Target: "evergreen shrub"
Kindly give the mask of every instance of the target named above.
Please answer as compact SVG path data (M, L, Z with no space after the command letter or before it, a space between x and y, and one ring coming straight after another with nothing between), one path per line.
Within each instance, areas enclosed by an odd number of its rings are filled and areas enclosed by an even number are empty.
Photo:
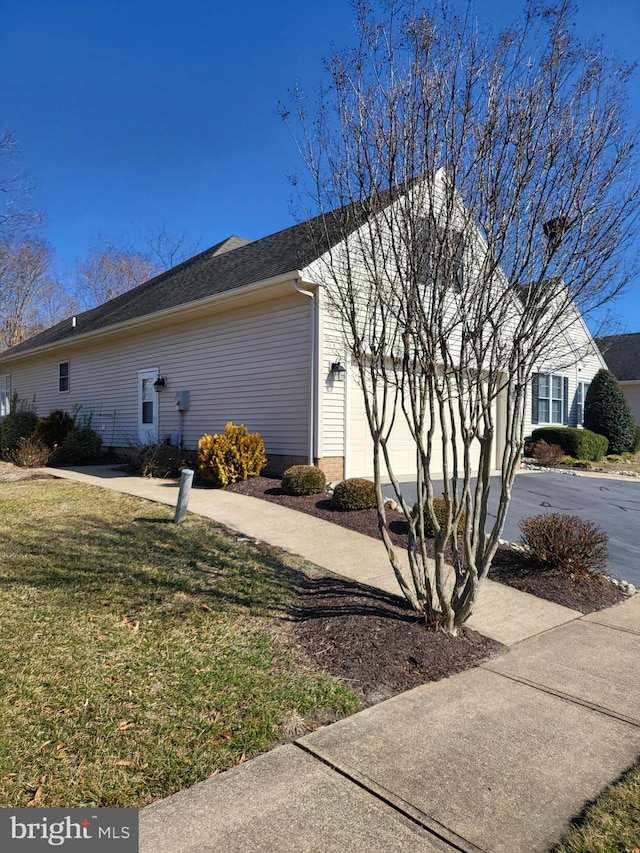
M38 418L34 404L19 400L18 392L14 391L10 400L9 411L0 424L0 446L3 451L18 449L21 439L31 437L36 429Z
M628 402L614 375L609 370L600 369L591 382L584 401L584 427L606 437L609 441L608 451L613 454L621 454L632 451L636 440L636 425Z
M334 507L340 510L355 510L371 508L376 506L376 494L375 485L372 481L362 478L349 478L338 483L335 488L332 497L332 503Z
M48 417L40 419L37 424L34 432L34 436L52 450L57 446L61 445L74 426L74 418L63 410L58 409L51 411Z
M230 422L225 425L224 433L211 435L206 433L198 442L198 461L200 474L215 486L220 487L247 479L247 477L259 475L267 462L263 439L258 433L250 434L244 425L235 425Z
M284 472L281 483L282 488L287 494L294 495L309 495L321 493L325 490L326 484L326 477L324 473L320 468L310 465L296 465L289 468Z
M532 431L532 436L533 443L542 440L549 444L554 444L560 446L564 454L575 459L600 461L608 450L608 441L603 435L594 433L592 430L567 427L540 427Z
M439 525L444 525L446 521L449 503L445 497L433 497L433 510ZM428 510L426 502L424 508L424 526L425 536L429 538L433 538L436 532L433 525ZM460 516L457 527L457 533L463 533L466 521L466 512L463 510ZM414 513L417 512L417 504L414 508Z

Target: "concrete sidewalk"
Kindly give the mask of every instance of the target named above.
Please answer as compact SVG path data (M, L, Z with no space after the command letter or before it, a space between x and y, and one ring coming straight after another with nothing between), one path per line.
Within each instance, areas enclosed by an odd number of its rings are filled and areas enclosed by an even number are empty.
M310 562L342 576L400 595L400 590L382 542L315 517L269 502L219 489L195 488L191 491L189 511L214 520L247 537L265 542L301 556ZM508 645L580 617L578 612L555 604L492 581L484 580L475 612L467 624L476 631ZM147 479L127 475L113 466L87 466L77 470L41 469L50 475L96 485L173 506L177 502L178 484L175 480ZM403 553L397 552L400 562L405 559Z
M484 851L488 853L545 853L561 836L586 803L629 767L640 753L640 595L607 610L585 617L496 584L485 584L473 627L513 646L510 652L477 668L404 693L149 806L141 811L141 853L254 853L328 853L392 851ZM263 501L213 490L193 490L189 509L228 525L239 533L284 547L342 575L396 591L383 548L376 541ZM150 481L86 469L82 472L50 470L52 474L92 483L169 504L176 504L177 486L170 481Z

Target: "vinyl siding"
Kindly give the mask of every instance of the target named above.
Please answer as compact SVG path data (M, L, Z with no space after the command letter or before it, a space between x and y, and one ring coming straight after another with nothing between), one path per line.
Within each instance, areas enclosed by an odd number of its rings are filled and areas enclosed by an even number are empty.
M603 361L591 336L576 311L572 319L568 317L566 327L563 334L559 334L555 351L550 354L545 362L538 366L536 373L549 373L568 378L568 424L552 424L546 421L533 422L532 390L529 386L525 413L524 434L525 438L529 437L533 429L543 426L577 426L576 415L576 395L579 382L589 383L603 366Z
M70 412L78 404L96 412L93 424L103 435L106 445L121 446L137 443L138 370L157 368L167 380L167 387L158 395L160 440L179 429L179 414L174 403L176 390L190 390L190 408L184 414L182 435L186 446L193 448L204 432L220 432L227 421L245 424L250 431L262 433L268 454L304 454L308 452L310 351L309 346L309 300L294 294L221 312L212 307L197 320L104 340L100 344L66 347L54 355L26 358L9 365L12 386L23 399L35 399L39 415L43 416L56 407ZM58 363L68 359L70 366L70 392L58 393Z
M322 344L320 350L320 391L322 418L320 427L322 456L345 456L345 421L347 384L349 384L345 375L341 381L335 380L331 373L331 364L338 360L347 368L349 364L348 351L339 321L329 312L323 311L321 327L322 331Z
M623 381L619 383L632 410L636 423L640 423L640 381L635 380L633 381Z

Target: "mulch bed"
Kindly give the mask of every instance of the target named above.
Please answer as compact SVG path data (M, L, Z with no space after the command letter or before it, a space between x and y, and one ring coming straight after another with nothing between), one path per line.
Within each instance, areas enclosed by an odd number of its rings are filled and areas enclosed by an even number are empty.
M604 575L595 573L572 573L559 569L541 569L531 564L522 553L506 548L499 548L489 574L489 578L585 614L617 604L627 598L620 588L611 583Z
M440 679L475 666L493 655L507 651L503 645L466 628L455 639L443 633L425 630L424 620L411 610L404 599L340 577L324 575L318 572L307 572L294 600L288 627L296 643L314 663L341 680L357 694L366 707L422 684Z
M465 628L456 639L426 629L422 619L411 611L404 599L343 578L311 571L306 574L295 598L288 626L296 642L314 662L349 685L367 706L416 686L478 665L481 661L506 650L501 644ZM615 604L625 598L621 590L599 575L574 576L564 572L540 571L529 566L521 553L509 548L500 548L489 576L495 580L585 613ZM283 492L277 479L258 477L226 487L232 491L277 503L379 539L375 510L341 511L334 509L327 495L291 496ZM400 548L406 545L407 524L400 516L391 526L391 537Z
M496 555L488 577L494 580L584 613L592 612L625 600L625 594L600 574L576 575L560 571L549 570L543 571L528 564L522 553L507 547L500 547ZM379 538L376 510L341 511L332 507L330 498L325 495L291 496L284 493L280 487L280 480L266 477L257 477L226 487L229 490L274 502L346 527L375 538ZM407 524L399 514L397 520L390 523L391 538L398 547L406 547L407 537Z

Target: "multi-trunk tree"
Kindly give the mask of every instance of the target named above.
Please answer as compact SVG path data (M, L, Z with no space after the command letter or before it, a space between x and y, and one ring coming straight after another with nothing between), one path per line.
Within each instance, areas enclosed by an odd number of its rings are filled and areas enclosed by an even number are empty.
M594 311L622 288L632 272L623 263L634 235L640 200L633 136L625 130L623 106L629 71L607 61L595 45L580 45L573 36L568 2L545 8L530 3L515 26L493 36L468 13L458 17L444 1L419 12L412 3L390 2L377 19L363 3L359 7L359 45L327 61L329 83L313 116L307 117L302 99L296 101L299 146L310 175L311 204L322 213L308 234L324 252L315 269L325 303L341 329L362 389L373 446L380 529L401 590L429 625L455 635L471 614L499 542L522 449L525 408L530 380L543 364L561 367L577 356L570 338L580 315ZM418 498L416 506L406 503L388 452L396 423L405 420L413 440ZM407 558L402 560L391 540L381 480L388 474L409 527ZM436 514L433 502L443 474L446 512ZM499 492L495 517L489 513L490 488ZM424 527L434 529L433 554ZM501 469L497 483L490 480L491 467Z

